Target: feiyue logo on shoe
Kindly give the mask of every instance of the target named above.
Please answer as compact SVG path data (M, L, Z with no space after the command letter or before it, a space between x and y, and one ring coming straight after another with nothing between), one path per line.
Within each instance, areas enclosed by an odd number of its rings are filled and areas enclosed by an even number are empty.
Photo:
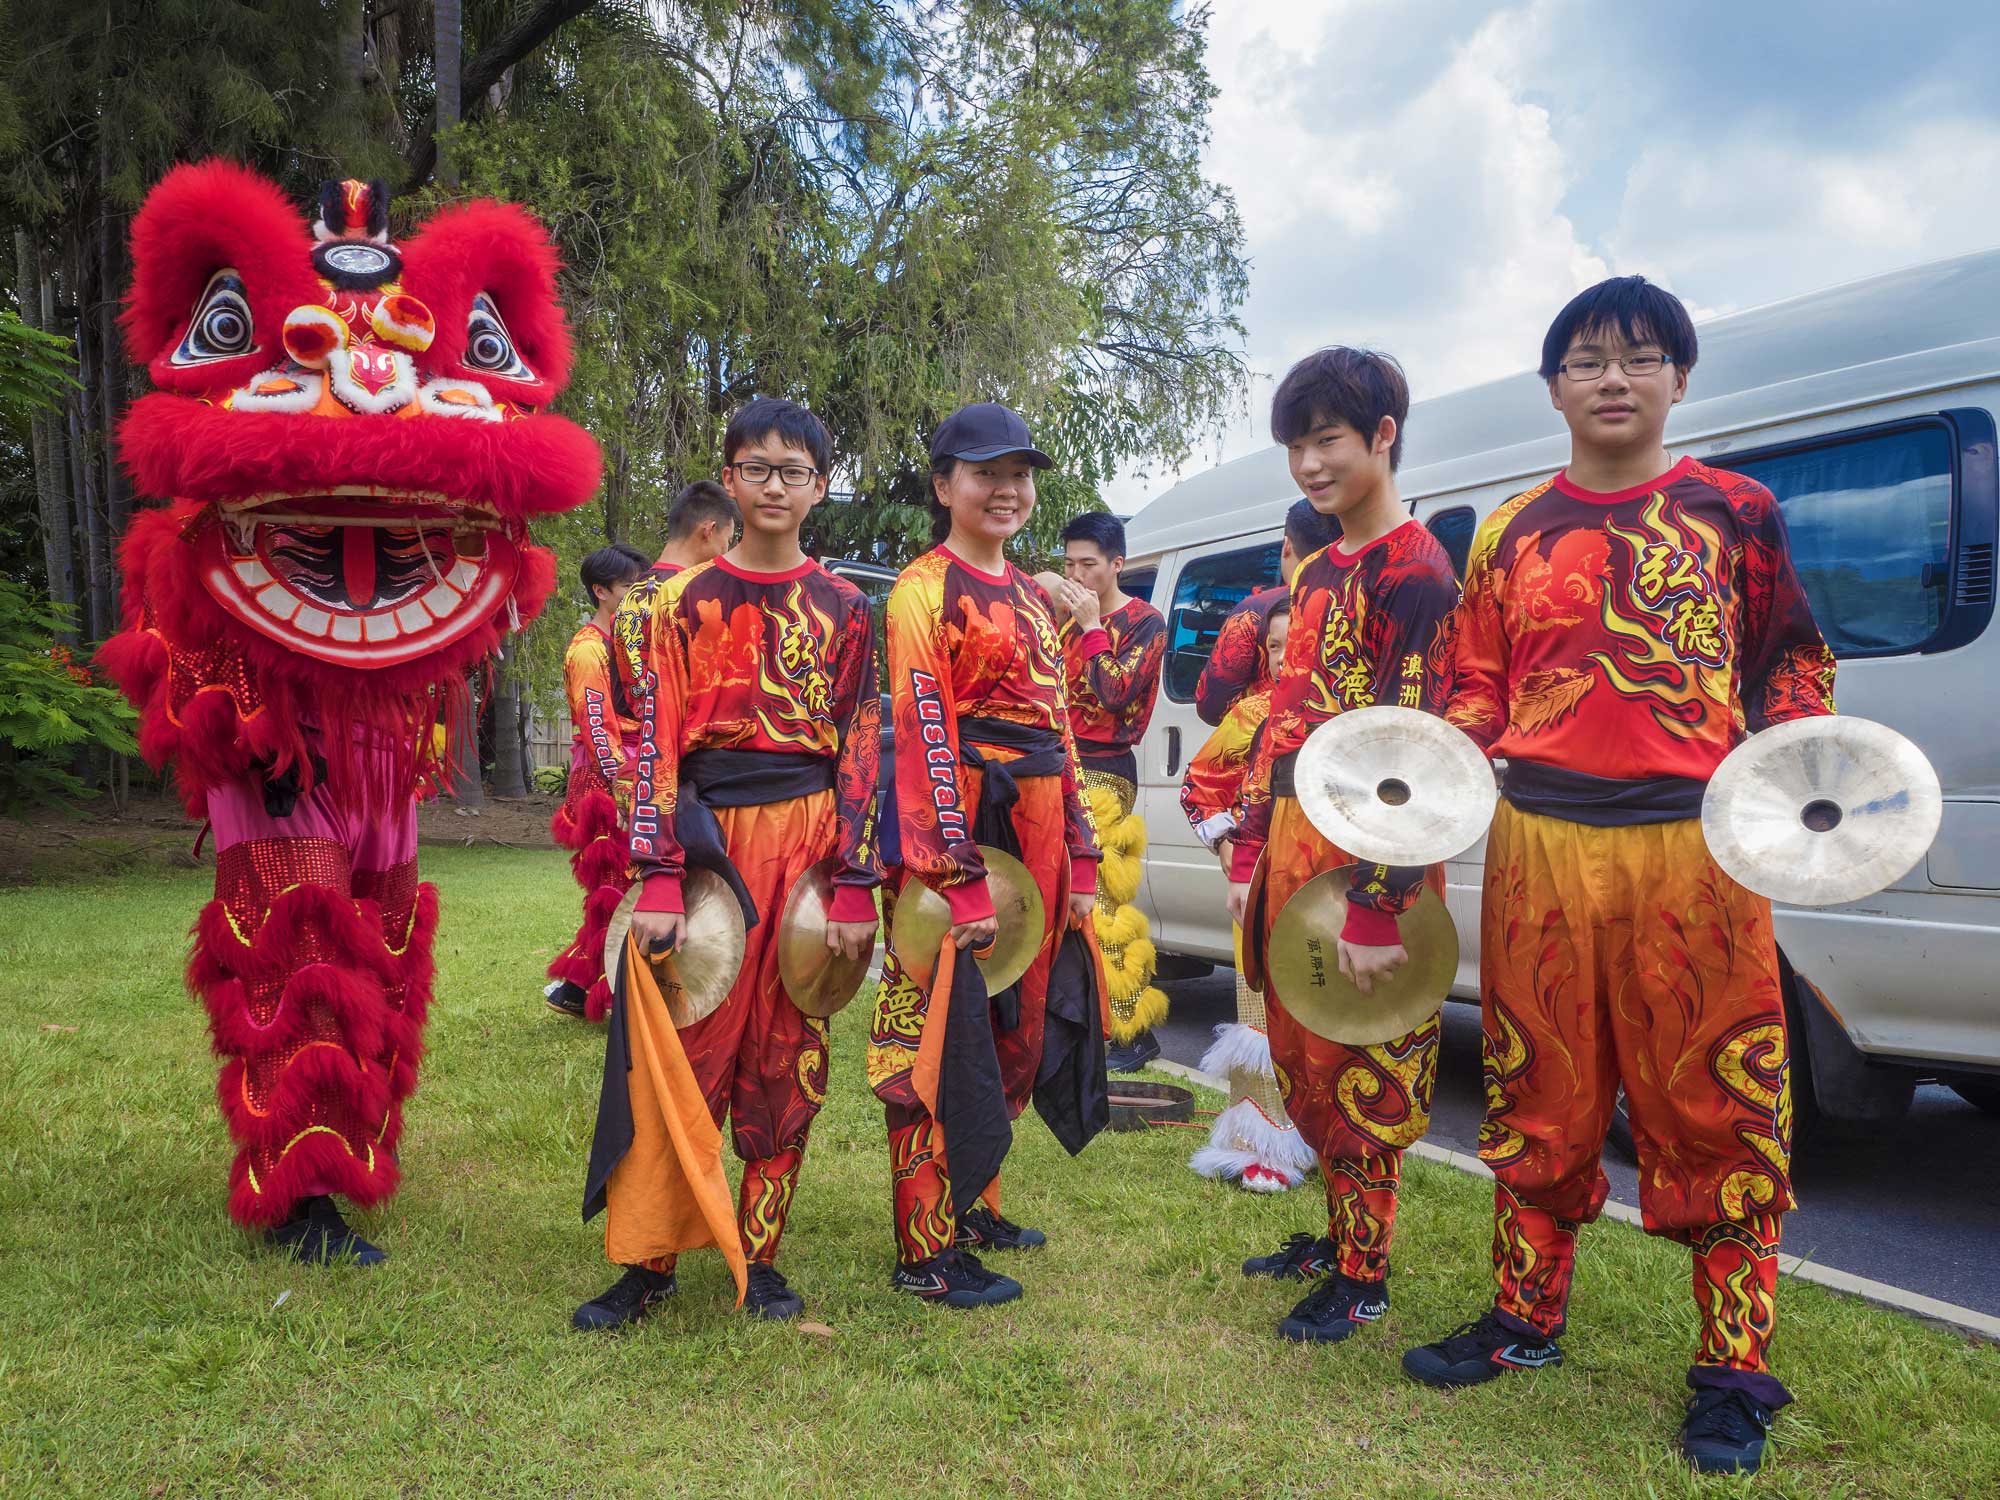
M1559 1352L1552 1346L1541 1346L1525 1349L1516 1344L1510 1344L1496 1351L1492 1356L1494 1363L1527 1369L1538 1368L1559 1360Z
M1388 1303L1384 1297L1366 1300L1357 1299L1351 1307L1349 1314L1351 1320L1358 1323L1365 1323L1379 1320L1387 1313Z
M898 1288L918 1295L929 1296L943 1295L950 1289L943 1278L935 1272L921 1277L899 1270L895 1274L895 1283Z

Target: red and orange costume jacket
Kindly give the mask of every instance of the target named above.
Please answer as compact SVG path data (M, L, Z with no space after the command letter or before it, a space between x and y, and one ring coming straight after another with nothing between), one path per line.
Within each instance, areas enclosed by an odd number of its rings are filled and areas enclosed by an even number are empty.
M1086 759L1117 756L1130 752L1142 739L1154 709L1166 647L1165 618L1146 601L1133 598L1102 618L1099 625L1085 632L1072 621L1065 622L1060 637L1064 651L1069 726L1080 755Z
M1301 564L1291 585L1292 611L1284 673L1273 690L1271 714L1245 777L1241 825L1235 835L1231 880L1249 881L1270 832L1274 771L1301 747L1313 727L1345 710L1383 704L1443 714L1451 680L1453 623L1460 590L1449 557L1433 535L1413 519L1350 555L1335 542ZM1361 863L1354 873L1344 940L1379 947L1397 942L1396 918L1420 893L1424 871Z
M1264 651L1271 609L1291 595L1288 587L1280 585L1254 592L1241 601L1225 619L1195 687L1195 702L1198 718L1212 726L1219 725L1232 704L1248 692L1272 686Z
M586 622L573 636L564 654L563 671L565 694L572 722L572 778L583 772L593 772L605 790L617 797L628 789L632 770L629 747L635 744L639 723L620 673L615 670L617 651L613 639L593 622Z
M640 909L679 912L686 855L673 830L683 761L699 751L714 749L819 756L835 762L838 873L829 917L841 921L875 921L874 889L881 881L873 827L880 735L873 623L864 594L811 560L778 575L753 573L722 558L669 576L651 602L645 665L655 682L643 703L630 832L632 866L644 885Z
M975 718L997 719L1060 734L1067 749L1062 776L1065 840L1070 855L1072 892L1095 892L1099 851L1094 828L1079 796L1080 771L1065 702L1063 656L1048 595L1010 562L1000 576L975 569L939 545L906 568L891 596L887 618L891 658L896 664L891 685L896 738L895 775L904 868L946 897L956 923L994 916L984 866L972 834L972 811L962 805L958 785L961 722Z
M667 580L683 570L680 564L657 562L628 588L614 616L612 632L612 657L615 676L635 714L648 691L646 658L648 629L654 602Z
M1242 696L1228 709L1222 720L1187 765L1179 801L1191 825L1212 849L1221 838L1229 837L1236 825L1236 809L1258 735L1269 716L1273 686L1264 686Z
M1658 790L1679 785L1697 795L1664 798L1665 810L1684 817L1699 811L1698 788L1748 731L1800 716L1831 713L1834 666L1793 568L1781 512L1771 493L1751 479L1684 458L1659 479L1619 494L1593 494L1558 476L1502 504L1481 526L1472 549L1457 641L1455 691L1447 717L1496 757L1506 757L1509 798L1535 807L1571 802L1572 821L1657 821Z
M334 1192L370 1204L396 1188L402 1101L414 1085L431 991L437 892L416 878L415 796L438 755L434 730L466 705L466 674L542 608L554 580L554 556L529 542L528 519L583 504L602 468L594 441L574 424L541 410L567 381L571 346L555 287L556 255L541 227L521 209L485 201L444 208L402 242L391 238L381 183L326 183L310 227L273 183L228 161L176 167L149 195L132 225L133 284L122 320L129 350L157 388L133 403L118 427L119 454L141 493L165 502L135 516L122 545L124 626L102 657L141 715L141 749L155 767L171 762L189 814L209 817L218 841L216 897L198 917L187 979L206 1004L216 1052L227 1059L218 1098L238 1149L228 1206L245 1223L283 1223L302 1199Z

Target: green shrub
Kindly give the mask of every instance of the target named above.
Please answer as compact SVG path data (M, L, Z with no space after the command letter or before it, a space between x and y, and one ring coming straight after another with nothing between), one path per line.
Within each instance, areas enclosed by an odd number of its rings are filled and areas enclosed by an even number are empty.
M11 580L0 579L0 808L14 814L30 804L59 805L66 799L92 796L96 793L66 767L78 747L97 746L121 754L135 754L136 714L118 691L98 682L91 669L55 637L68 624L63 610Z

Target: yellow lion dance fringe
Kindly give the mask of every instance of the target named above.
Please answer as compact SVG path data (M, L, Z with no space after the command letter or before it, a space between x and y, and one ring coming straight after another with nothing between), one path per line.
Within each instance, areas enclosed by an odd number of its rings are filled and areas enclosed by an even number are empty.
M1133 903L1139 891L1146 840L1144 821L1131 811L1135 790L1121 778L1086 769L1083 788L1097 828L1102 851L1094 925L1105 964L1112 1042L1122 1044L1167 1018L1168 998L1150 983L1156 968L1156 953L1144 915Z

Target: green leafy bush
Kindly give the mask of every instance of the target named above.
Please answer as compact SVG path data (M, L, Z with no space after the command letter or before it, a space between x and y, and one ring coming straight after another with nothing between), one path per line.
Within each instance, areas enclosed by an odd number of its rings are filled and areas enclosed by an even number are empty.
M10 580L0 579L0 807L13 814L30 804L60 805L63 800L96 794L66 767L76 748L93 744L120 754L136 754L135 713L116 689L99 683L88 666L55 638L68 623L60 609Z
M534 789L539 793L560 796L566 794L569 772L565 765L538 767L532 777Z

